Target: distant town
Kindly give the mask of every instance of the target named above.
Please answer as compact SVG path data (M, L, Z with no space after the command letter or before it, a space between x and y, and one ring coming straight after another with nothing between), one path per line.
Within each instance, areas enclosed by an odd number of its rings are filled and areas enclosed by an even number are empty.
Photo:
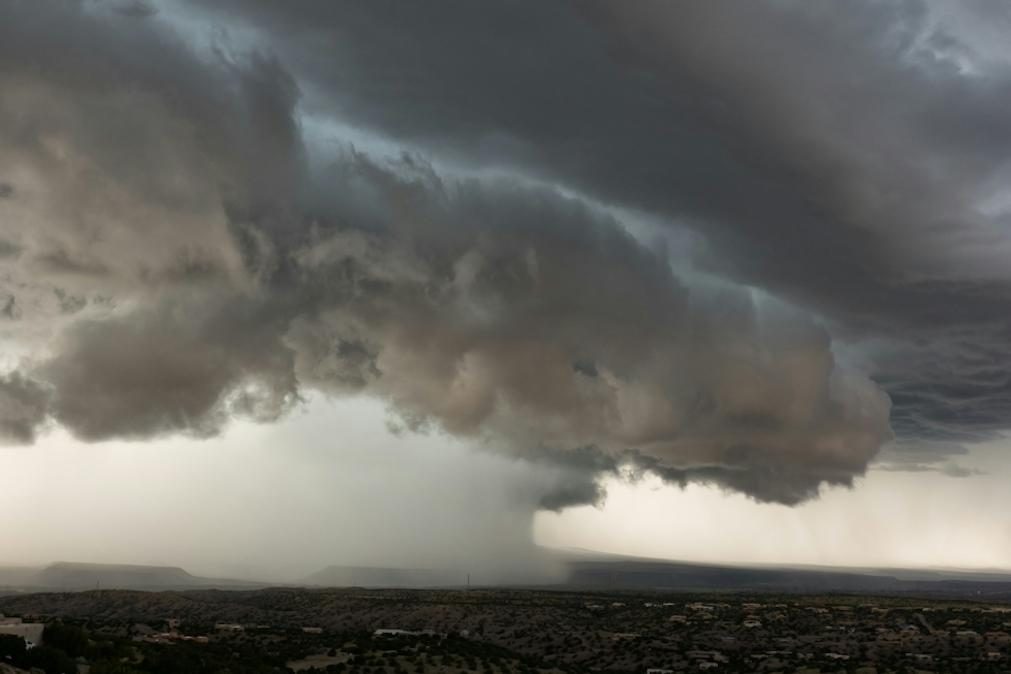
M274 588L261 590L152 592L118 590L10 595L0 600L0 673L90 674L304 672L557 674L587 672L658 674L681 672L881 673L890 672L1011 672L1011 605L941 600L834 595L637 592L589 592L512 589L438 590L321 589Z

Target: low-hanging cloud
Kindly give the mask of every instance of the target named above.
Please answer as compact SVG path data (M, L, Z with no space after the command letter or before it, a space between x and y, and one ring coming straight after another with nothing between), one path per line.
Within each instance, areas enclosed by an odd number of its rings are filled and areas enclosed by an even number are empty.
M644 248L611 219L594 213L577 201L501 183L446 184L427 172L409 182L367 165L353 175L357 186L370 175L369 191L398 206L389 229L377 233L337 231L293 253L303 277L332 291L318 311L297 317L285 341L295 352L299 380L326 389L360 391L388 398L410 425L433 420L451 433L503 439L518 451L595 447L614 456L631 449L696 477L706 476L760 498L793 502L815 494L820 483L846 484L866 466L888 434L888 399L865 377L836 365L827 333L806 316L774 300L731 286L687 284L672 272L664 256Z
M38 429L45 421L49 392L45 387L15 372L0 378L0 439L8 442L21 443L30 443L35 440Z
M1011 23L1009 8L999 3L766 1L745 4L645 2L626 3L553 1L484 5L452 0L435 7L321 0L289 5L257 0L234 0L205 11L212 17L236 12L275 49L306 87L307 107L465 167L513 171L605 202L648 211L671 230L689 229L703 241L694 263L714 274L758 287L824 318L838 343L861 350L866 369L893 399L893 426L906 448L914 444L991 439L1007 430L1011 404L1005 372L1011 364L1006 306L1009 302L1007 164L1011 139L1006 110L1011 68L1001 30Z
M149 307L138 308L120 316L78 321L62 333L55 346L55 354L37 366L33 374L53 387L50 411L59 422L83 440L99 440L112 437L147 437L164 433L181 432L200 437L215 435L231 417L242 416L261 421L275 421L298 400L297 385L292 367L292 354L276 339L277 329L271 329L272 317L244 306L242 301L232 298L218 302L205 298L198 303L166 300Z
M647 250L611 219L572 199L503 182L445 182L415 161L385 169L351 152L320 179L335 195L302 234L270 240L269 228L255 228L255 235L270 244L272 264L247 257L256 286L248 292L216 283L148 292L99 318L81 318L66 326L52 343L53 354L35 363L31 374L54 389L48 413L81 438L140 437L175 431L204 437L218 431L235 415L274 420L297 400L300 388L381 397L389 402L402 422L415 430L429 425L510 452L566 463L570 454L589 447L615 460L600 467L613 471L630 449L654 471L718 483L761 499L792 503L814 495L821 484L847 484L862 472L888 434L888 399L867 378L836 366L827 334L808 317L773 300L721 284L689 286L672 272L664 256ZM378 228L348 226L361 204L344 213L342 195L373 194ZM564 486L544 499L547 507L600 498L590 479Z
M27 354L0 386L0 427L11 440L26 442L52 421L83 439L142 438L173 433L211 437L236 417L277 420L308 391L378 397L390 404L394 422L413 432L433 427L496 450L571 469L572 480L559 480L539 501L555 509L602 498L594 477L626 467L655 472L673 482L706 481L767 501L794 503L816 495L821 484L850 485L890 437L888 397L866 374L837 360L828 330L806 310L755 288L673 267L664 247L648 247L594 200L512 178L449 176L416 153L385 161L345 146L321 149L299 124L299 84L281 61L263 53L237 56L221 48L201 53L162 25L160 15L126 16L73 4L12 3L12 19L0 27L0 174L13 187L0 204L0 238L18 253L1 259L5 288L21 311L5 336Z

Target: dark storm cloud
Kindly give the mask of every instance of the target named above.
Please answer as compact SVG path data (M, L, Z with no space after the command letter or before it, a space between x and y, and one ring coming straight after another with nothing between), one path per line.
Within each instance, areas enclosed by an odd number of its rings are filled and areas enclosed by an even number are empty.
M1011 369L1007 226L1006 160L1011 150L1011 125L1003 112L1011 101L1011 68L938 16L955 10L976 26L1007 25L1007 9L996 3L976 3L955 8L921 2L585 3L439 3L436 7L398 3L308 2L293 5L245 1L230 4L271 37L273 47L306 84L307 105L464 164L506 167L558 182L599 199L643 209L700 232L707 245L696 264L797 301L834 321L833 330L848 340L884 342L873 371L893 397L895 428L901 436L970 441L1007 429L1011 409L1006 371Z
M645 249L610 217L594 213L578 201L500 181L446 182L414 160L385 169L355 156L343 160L328 182L337 194L372 194L390 212L380 231L324 230L293 254L304 283L329 290L316 312L297 317L286 342L294 350L299 381L326 389L366 391L391 400L408 421L434 420L451 434L502 439L518 451L594 447L614 457L631 448L671 468L728 468L693 474L746 489L748 473L771 470L767 486L746 491L757 497L792 502L815 492L820 482L847 483L870 461L887 432L887 399L864 377L836 366L827 334L806 316L774 300L723 284L686 283L672 273L664 256Z
M232 245L235 212L265 220L275 204L287 201L296 185L301 141L290 110L298 91L278 63L258 54L237 63L220 54L205 60L184 47L177 37L152 21L136 22L116 14L96 13L77 3L44 4L10 1L4 3L5 20L0 28L0 77L6 94L0 104L0 146L6 175L17 175L17 198L0 200L2 238L23 249L24 273L76 283L78 290L115 291L126 280L154 285L189 262L235 276L248 274Z
M112 437L145 437L174 431L199 436L214 435L232 416L244 416L260 421L274 421L297 401L297 386L292 367L292 353L279 342L277 318L231 297L225 302L209 299L194 301L162 300L115 318L79 321L65 332L56 344L56 354L33 373L54 387L51 412L58 421L82 439L95 440Z
M255 49L237 54L225 40L202 49L173 31L167 13L120 12L123 5L8 2L0 32L0 171L18 190L0 202L0 237L20 253L3 260L5 291L21 310L21 344L44 344L5 384L6 435L25 442L50 418L83 439L216 434L234 417L276 420L307 391L376 396L390 403L397 424L414 432L434 428L565 470L538 499L547 509L600 500L598 474L649 471L676 483L706 481L768 501L795 503L816 495L822 484L850 485L890 437L888 398L865 374L838 358L831 333L847 341L895 399L893 421L901 440L924 439L941 449L1003 430L1008 346L999 221L978 204L1001 165L1003 71L962 75L922 5L808 3L573 5L565 3L227 3L240 27L261 29ZM638 209L700 237L691 261L707 278L673 265L664 246L648 248L603 204ZM328 146L299 122L322 117L366 127L414 150L393 161ZM448 178L441 161L457 169L503 168L514 177Z
M52 417L82 438L133 437L169 432L210 435L234 415L273 420L297 400L299 387L341 394L369 394L389 401L405 424L416 431L430 426L569 471L539 501L546 508L601 499L595 476L629 465L740 490L758 499L793 503L816 494L820 484L851 484L888 436L888 401L865 377L836 367L825 332L801 313L738 288L716 284L687 285L672 273L663 256L646 250L608 216L594 213L579 201L501 181L446 182L416 159L380 166L355 153L339 157L318 179L329 193L299 235L269 240L270 227L253 227L254 235L271 241L276 260L248 296L234 289L221 300L202 287L165 298L149 294L143 304L99 320L81 319L63 331L53 347L56 355L38 364L32 374L53 387ZM368 229L348 226L364 208L374 211Z
M812 285L818 294L857 283L852 299L865 306L862 284L905 279L908 272L930 269L930 254L956 243L985 245L993 231L943 226L968 217L966 200L1005 158L1010 127L999 112L1010 81L1003 70L966 78L924 41L928 11L922 3L829 3L756 2L743 7L705 3L499 3L490 7L460 1L408 8L399 3L309 2L292 5L244 0L238 4L267 31L294 36L271 43L306 80L309 102L337 110L344 118L477 164L511 164L558 178L592 194L682 218L719 244L720 263L736 273L771 283Z
M46 421L49 393L45 387L16 373L0 377L0 441L8 443L28 443L33 442L40 427Z
M863 470L887 434L887 401L867 379L836 366L828 337L809 317L746 290L714 283L691 287L672 272L664 255L646 250L613 218L552 190L526 187L508 180L445 180L422 159L410 156L385 165L348 150L306 162L294 109L298 90L276 60L257 54L237 59L210 53L203 62L168 34L149 33L153 65L117 66L114 57L143 45L132 30L121 45L115 16L47 8L20 27L19 48L33 54L31 29L68 36L70 49L44 52L52 61L41 74L9 43L6 70L13 92L1 110L17 122L39 101L64 103L3 139L14 150L7 160L28 186L12 212L38 225L11 229L26 250L9 272L32 291L83 289L112 296L110 304L61 313L48 349L22 370L52 392L46 413L83 440L168 434L214 435L234 416L272 421L297 401L301 389L382 397L410 428L431 427L569 470L539 501L548 508L601 498L595 475L615 470L613 462L588 467L578 459L581 447L615 458L633 449L672 471L706 467L704 478L770 500L794 502L825 483L846 484ZM783 477L778 490L764 475L753 490L742 475L770 471ZM90 39L103 43L98 52L75 54ZM64 65L56 54L80 57Z
M115 11L125 16L141 19L153 16L157 13L157 9L153 6L141 0L135 0L131 2L124 2L114 7Z

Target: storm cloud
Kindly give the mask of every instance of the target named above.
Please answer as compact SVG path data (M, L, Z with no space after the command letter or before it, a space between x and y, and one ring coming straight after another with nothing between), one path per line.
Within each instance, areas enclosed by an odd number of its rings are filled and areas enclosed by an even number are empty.
M912 3L755 2L743 7L705 3L505 3L489 8L461 2L430 8L363 7L354 3L308 3L295 12L264 2L242 3L248 22L276 39L275 46L306 83L310 106L460 163L510 170L560 184L595 199L649 211L672 232L693 231L703 243L692 251L694 265L738 282L757 285L826 319L837 338L859 344L868 369L893 397L896 429L904 437L977 440L1003 431L1009 411L1006 378L1000 374L1010 365L1006 311L1009 299L1006 177L1011 131L1005 118L1011 71L993 27L1009 25L1008 9L996 3ZM334 44L333 59L319 44Z
M890 460L901 466L906 446L933 447L932 462L1005 430L1011 409L1008 252L1001 181L1010 131L1000 114L1010 83L1008 65L972 51L937 8L925 3L573 4L562 2L416 5L379 2L63 3L6 2L0 33L0 243L0 280L13 308L2 327L9 372L0 384L0 429L12 441L27 442L52 423L85 440L217 434L234 418L276 421L311 393L378 398L389 405L392 426L405 432L444 431L484 448L570 471L538 497L547 509L600 500L599 474L652 472L674 483L708 482L763 500L792 504L816 496L822 485L852 485L894 435ZM197 35L193 23L222 22L227 10L232 33ZM923 449L906 454L911 470L925 464Z

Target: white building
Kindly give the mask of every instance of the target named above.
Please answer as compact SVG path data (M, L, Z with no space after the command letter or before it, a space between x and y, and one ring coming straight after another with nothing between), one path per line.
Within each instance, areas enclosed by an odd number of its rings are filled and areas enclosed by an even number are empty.
M215 624L215 630L219 631L232 632L243 632L245 628L242 624L226 623L220 622Z

